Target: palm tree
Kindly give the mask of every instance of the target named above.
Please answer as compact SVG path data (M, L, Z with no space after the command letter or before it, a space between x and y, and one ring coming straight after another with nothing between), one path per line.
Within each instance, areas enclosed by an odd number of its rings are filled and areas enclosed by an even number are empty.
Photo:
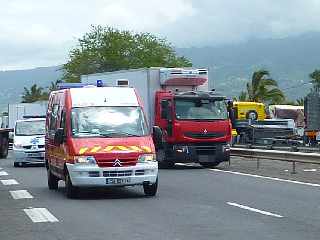
M300 98L296 100L296 104L299 106L304 106L304 98Z
M309 75L309 77L313 80L309 81L313 84L313 88L316 90L319 90L320 88L320 70L316 69L316 70Z
M30 103L41 100L47 100L47 96L46 92L44 92L42 87L38 87L37 84L33 84L30 89L30 90L25 87L24 88L24 92L22 96L22 103Z
M284 94L278 87L277 81L271 78L270 77L269 71L265 70L261 70L254 72L252 76L251 82L248 82L246 87L247 89L248 98L250 101L268 103L275 104L283 102L285 98Z

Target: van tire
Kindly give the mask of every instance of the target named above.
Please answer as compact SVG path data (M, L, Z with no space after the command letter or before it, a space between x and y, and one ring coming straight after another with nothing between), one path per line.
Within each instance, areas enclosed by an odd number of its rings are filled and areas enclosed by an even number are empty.
M48 188L51 190L57 190L58 188L58 184L59 180L56 176L52 174L51 170L48 167L47 172L48 184Z
M144 193L147 196L155 196L157 192L158 186L158 177L156 181L154 184L148 185L150 184L145 184L143 185Z
M66 196L71 199L77 198L78 194L78 188L72 185L71 179L68 172L66 172L65 181L65 188Z

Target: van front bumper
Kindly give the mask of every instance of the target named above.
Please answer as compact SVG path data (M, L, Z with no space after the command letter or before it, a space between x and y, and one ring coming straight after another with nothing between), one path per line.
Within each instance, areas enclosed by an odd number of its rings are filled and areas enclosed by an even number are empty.
M156 182L158 174L158 162L153 162L151 163L138 163L137 165L129 167L116 167L102 168L96 165L91 166L87 165L67 164L67 168L73 185L81 187L95 187L128 186L148 184L153 184Z
M14 158L14 162L17 163L42 163L42 165L45 161L44 158L45 152L44 148L43 150L31 151L25 152L27 151L13 149Z

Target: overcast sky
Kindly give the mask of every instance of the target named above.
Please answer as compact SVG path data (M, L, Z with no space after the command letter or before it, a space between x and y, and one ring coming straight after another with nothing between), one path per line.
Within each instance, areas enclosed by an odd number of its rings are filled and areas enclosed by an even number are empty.
M320 0L53 0L0 0L0 70L22 69L43 66L57 65L66 62L68 58L68 51L77 44L77 39L87 32L92 24L107 25L122 29L138 31L147 31L161 37L165 37L177 47L216 45L244 41L254 38L279 38L311 31L320 31Z

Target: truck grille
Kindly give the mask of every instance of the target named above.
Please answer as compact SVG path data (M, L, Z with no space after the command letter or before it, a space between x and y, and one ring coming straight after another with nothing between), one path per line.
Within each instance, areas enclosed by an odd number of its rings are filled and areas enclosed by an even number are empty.
M215 155L216 151L216 146L208 145L209 146L204 145L202 146L198 145L200 146L196 146L196 153L199 155Z
M106 177L118 177L131 176L132 174L132 170L126 170L122 171L103 171L103 176Z
M226 133L224 132L206 132L208 133L200 132L186 132L183 134L187 137L200 139L217 138L226 136Z

